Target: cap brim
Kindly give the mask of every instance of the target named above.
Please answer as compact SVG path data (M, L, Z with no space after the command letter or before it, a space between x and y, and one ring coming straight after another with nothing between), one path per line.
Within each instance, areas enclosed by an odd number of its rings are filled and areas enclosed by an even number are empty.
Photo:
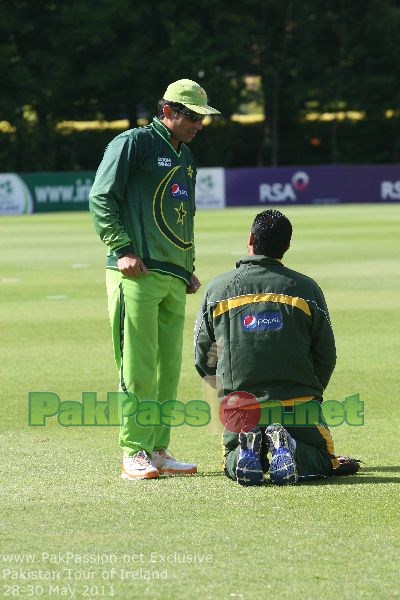
M205 106L200 106L187 103L182 103L184 106L197 113L203 115L219 115L222 113L221 112L214 108L207 105Z

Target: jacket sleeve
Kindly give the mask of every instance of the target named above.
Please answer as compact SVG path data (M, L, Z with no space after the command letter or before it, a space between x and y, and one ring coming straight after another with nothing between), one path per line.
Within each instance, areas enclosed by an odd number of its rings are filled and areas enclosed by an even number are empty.
M209 312L207 300L208 296L206 291L196 321L194 335L194 342L195 366L199 374L202 378L216 374L216 365L217 361L216 356L215 334L212 325L211 316Z
M125 229L121 220L121 211L125 200L125 191L129 175L132 169L135 155L135 144L131 137L116 137L108 146L98 169L89 197L89 207L96 231L102 240L119 258L130 253L135 253L134 240L131 240Z
M316 285L315 298L312 308L311 345L311 350L314 362L314 373L324 389L326 388L336 365L336 349L334 336L327 307L324 296L320 288Z
M193 236L193 272L195 272L196 267L195 263L196 255L196 250L194 240L194 233ZM194 188L196 191L197 172L197 169L195 169L194 174ZM196 198L194 202L193 214L193 218L195 217L196 211ZM195 199L196 197L196 192L195 190Z

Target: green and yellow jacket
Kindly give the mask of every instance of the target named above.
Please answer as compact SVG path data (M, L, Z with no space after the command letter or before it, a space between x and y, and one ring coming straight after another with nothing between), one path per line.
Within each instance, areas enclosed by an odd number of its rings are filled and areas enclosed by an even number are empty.
M155 117L150 125L126 131L112 140L106 149L103 159L98 169L89 197L89 207L97 233L108 247L107 268L117 269L117 259L130 253L141 257L148 269L172 274L190 283L194 260L193 220L195 213L195 191L196 169L191 150L183 143L177 152L170 142L170 131Z
M195 366L202 377L216 375L224 395L238 391L246 391L255 395L259 401L283 400L306 396L322 397L335 366L336 354L334 337L324 296L318 285L310 278L286 267L277 259L264 256L249 256L239 261L236 269L223 274L211 281L207 288L195 327ZM215 352L212 348L215 341L219 360L215 366Z

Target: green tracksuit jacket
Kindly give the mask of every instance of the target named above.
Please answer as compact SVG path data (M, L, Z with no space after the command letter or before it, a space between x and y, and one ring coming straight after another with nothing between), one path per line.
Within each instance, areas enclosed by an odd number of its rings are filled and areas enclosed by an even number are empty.
M110 142L99 167L89 197L89 206L97 233L108 247L107 267L117 269L117 258L133 253L141 258L149 270L164 272L178 277L190 284L194 260L193 222L195 211L195 192L196 168L191 151L185 144L181 144L178 152L170 142L170 131L155 117L152 123L145 127L132 129L119 135Z
M329 381L336 362L335 342L323 293L312 279L285 267L279 260L263 256L249 256L238 263L236 269L218 276L208 285L197 320L195 331L195 366L202 377L216 375L222 384L224 395L237 391L246 391L255 395L259 401L282 400L305 396L321 397ZM210 348L216 340L218 348L218 361L215 368L210 360Z

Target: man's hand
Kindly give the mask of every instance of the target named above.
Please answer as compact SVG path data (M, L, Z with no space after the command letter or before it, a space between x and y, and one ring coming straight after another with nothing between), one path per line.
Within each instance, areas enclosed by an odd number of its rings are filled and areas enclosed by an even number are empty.
M133 278L148 273L148 270L141 259L133 254L129 254L118 259L118 268L121 273L125 276Z
M214 368L216 367L218 360L217 350L217 346L216 342L213 342L213 343L210 348L210 349L207 353L207 358L208 358L207 362L207 366Z
M192 275L191 282L190 286L187 286L186 293L189 294L193 294L197 292L201 285L200 281L199 280L194 273Z
M215 368L219 359L222 355L224 347L224 341L223 337L219 337L216 341L211 344L210 349L207 353L207 366L212 367L210 368Z

